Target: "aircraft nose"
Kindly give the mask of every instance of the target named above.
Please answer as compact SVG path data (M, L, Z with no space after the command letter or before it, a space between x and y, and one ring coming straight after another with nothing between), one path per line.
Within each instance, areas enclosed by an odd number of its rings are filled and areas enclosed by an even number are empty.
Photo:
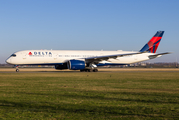
M9 57L6 61L6 63L10 64L11 61Z

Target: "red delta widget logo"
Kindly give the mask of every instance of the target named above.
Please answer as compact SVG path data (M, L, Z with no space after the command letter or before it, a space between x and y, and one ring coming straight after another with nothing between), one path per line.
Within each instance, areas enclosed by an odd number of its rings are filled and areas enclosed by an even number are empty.
M31 56L52 56L52 53L50 52L29 52L28 55Z
M32 52L29 52L28 55L32 55Z

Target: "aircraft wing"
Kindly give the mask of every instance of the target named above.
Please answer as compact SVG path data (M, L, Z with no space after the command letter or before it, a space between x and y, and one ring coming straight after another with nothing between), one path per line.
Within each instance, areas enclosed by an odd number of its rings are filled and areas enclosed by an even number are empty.
M103 60L107 60L111 58L116 59L118 57L129 56L130 55L141 54L145 52L135 52L137 53L133 53L121 54L111 55L101 56L91 57L85 58L86 62L98 62Z

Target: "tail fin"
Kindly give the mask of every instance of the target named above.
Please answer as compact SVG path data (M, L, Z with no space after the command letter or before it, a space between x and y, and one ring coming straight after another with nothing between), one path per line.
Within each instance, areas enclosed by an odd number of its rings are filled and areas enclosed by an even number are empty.
M150 53L155 53L158 47L163 35L164 31L157 31L157 32L150 40L139 52L143 52L148 51Z

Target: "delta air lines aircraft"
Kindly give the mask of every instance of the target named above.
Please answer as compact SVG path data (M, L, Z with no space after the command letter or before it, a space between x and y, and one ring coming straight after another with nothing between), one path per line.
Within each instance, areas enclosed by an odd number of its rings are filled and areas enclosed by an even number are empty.
M152 59L159 57L166 54L169 54L169 52L161 53L156 53L156 51L158 47L164 32L165 31L157 31L157 32L151 39L141 50L137 52L129 51L87 51L67 50L28 50L16 52L11 55L6 61L8 64L19 65L54 65L56 69L60 70L65 69L76 70L85 71L92 72L90 71L96 72L98 71L97 67L99 66L114 65L125 65L133 63L135 63ZM16 71L18 72L19 71L18 67L16 67Z

